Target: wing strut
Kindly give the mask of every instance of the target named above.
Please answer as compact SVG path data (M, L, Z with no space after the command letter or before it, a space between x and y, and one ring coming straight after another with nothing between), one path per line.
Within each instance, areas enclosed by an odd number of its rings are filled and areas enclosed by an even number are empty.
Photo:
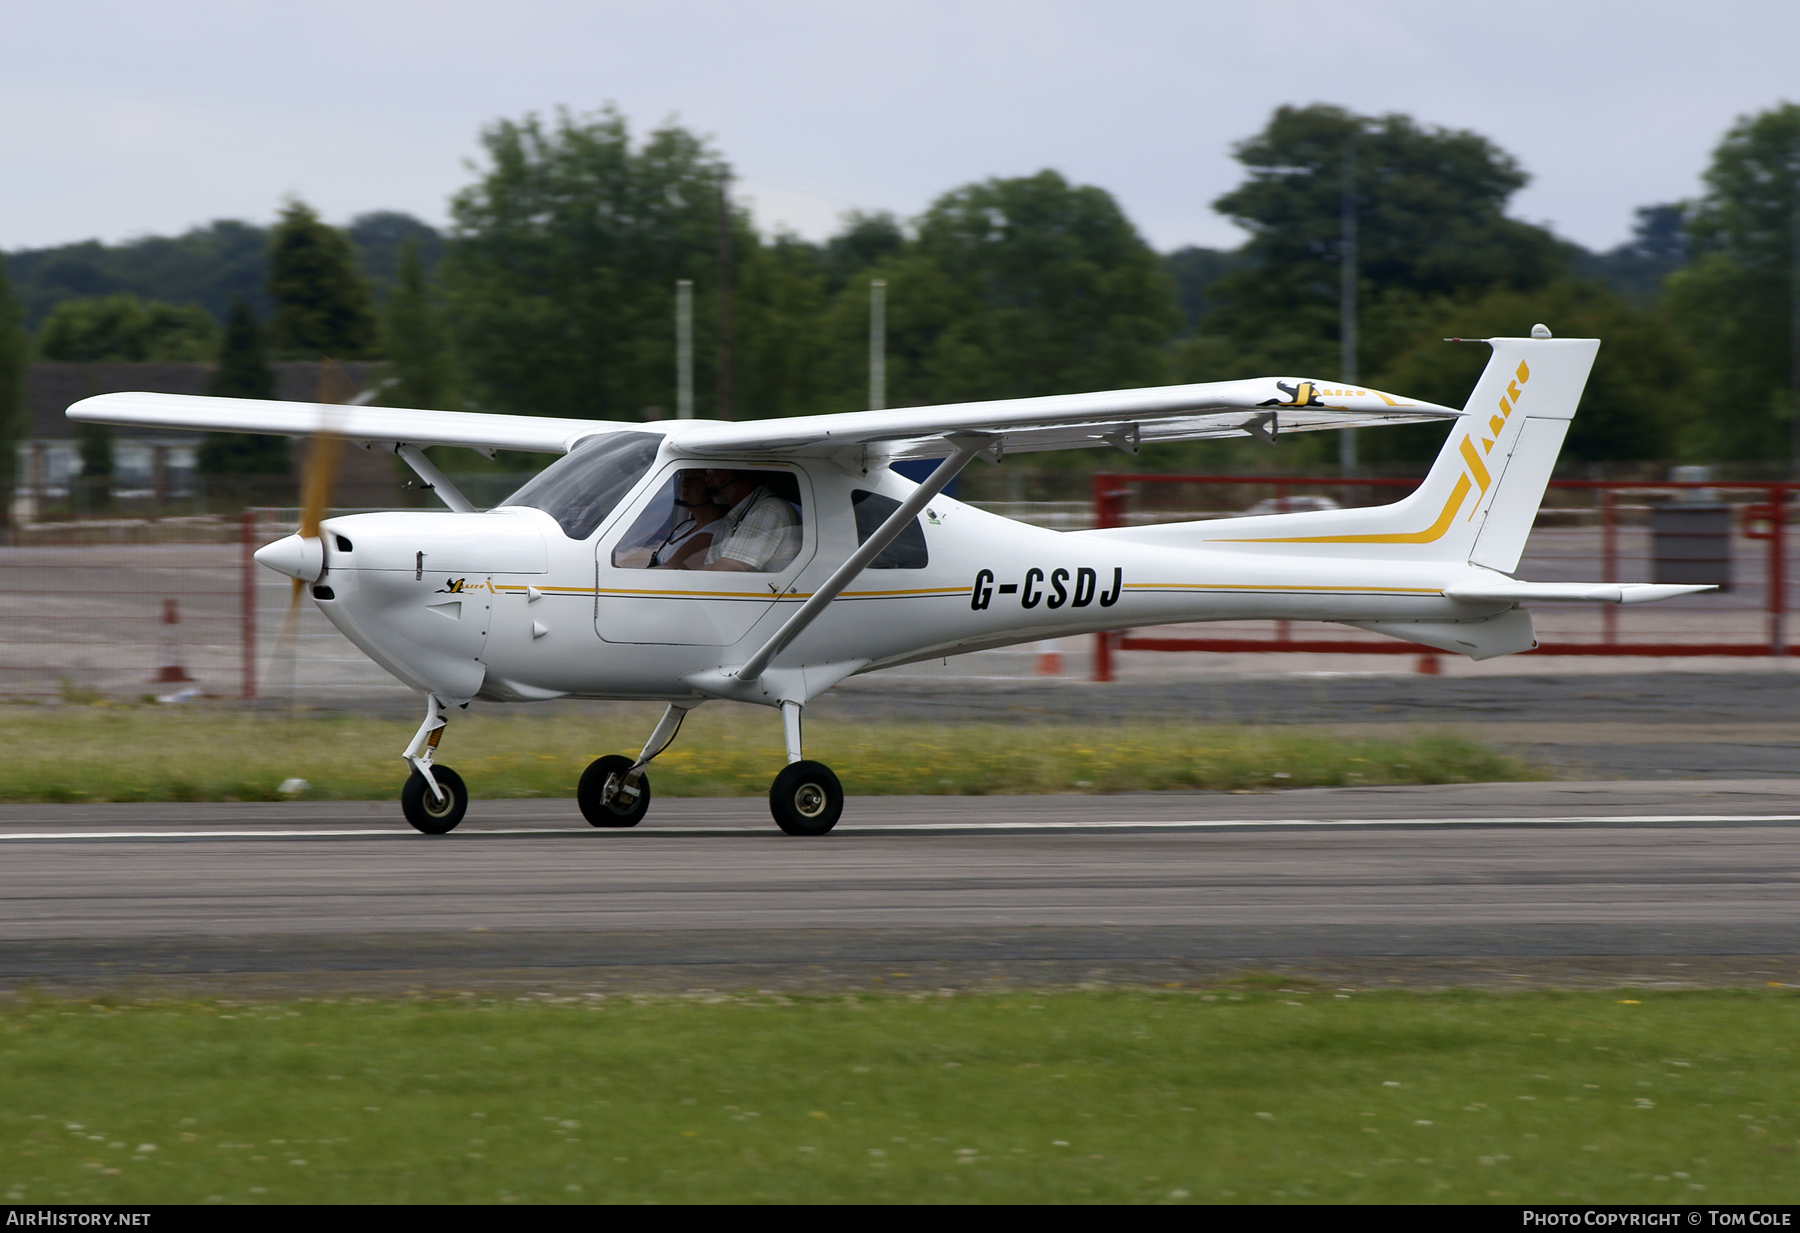
M475 507L462 493L431 461L417 445L402 442L395 445L394 451L420 478L425 489L433 491L453 512L475 512Z
M974 458L997 443L986 435L960 434L949 438L955 452L938 466L932 473L830 577L734 675L742 681L756 681L767 668L772 660L817 618L832 601L883 551L939 492Z

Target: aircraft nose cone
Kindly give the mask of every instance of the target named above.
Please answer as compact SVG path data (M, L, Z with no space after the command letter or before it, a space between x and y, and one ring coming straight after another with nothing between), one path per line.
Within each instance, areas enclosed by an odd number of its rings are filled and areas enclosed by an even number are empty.
M309 582L316 581L323 572L323 546L320 537L304 538L296 534L273 542L256 551L253 558L261 564L287 576Z

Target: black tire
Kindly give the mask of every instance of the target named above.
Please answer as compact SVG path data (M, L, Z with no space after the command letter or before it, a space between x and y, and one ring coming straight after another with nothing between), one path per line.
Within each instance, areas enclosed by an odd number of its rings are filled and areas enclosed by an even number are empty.
M584 772L578 784L577 801L584 818L594 827L627 828L637 825L646 814L651 798L650 784L647 775L641 774L636 785L637 793L635 799L614 798L610 804L606 801L608 782L624 776L635 763L634 759L618 755L608 755L595 760Z
M830 768L818 762L800 761L788 765L776 778L770 790L770 806L774 819L785 833L798 836L818 836L826 834L837 824L842 812L844 797L840 782Z
M403 812L410 825L420 832L431 835L443 835L454 829L464 817L470 797L459 774L447 767L435 765L431 768L433 777L444 793L445 799L440 803L435 797L423 776L415 769L404 786L401 799Z

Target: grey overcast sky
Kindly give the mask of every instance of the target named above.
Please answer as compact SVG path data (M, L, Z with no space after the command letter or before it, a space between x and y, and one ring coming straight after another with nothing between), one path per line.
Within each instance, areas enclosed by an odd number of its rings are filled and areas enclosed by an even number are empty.
M1800 98L1800 4L1792 0L1507 0L1257 0L1253 3L1158 0L884 0L883 4L788 0L84 0L11 1L0 12L0 250L175 232L216 218L271 219L285 194L298 194L332 220L392 208L443 224L450 195L471 181L482 127L497 118L616 104L639 132L671 119L706 136L731 162L760 223L822 238L850 208L916 215L940 192L977 179L1053 169L1110 191L1154 246L1233 246L1242 238L1209 204L1241 178L1229 151L1283 103L1333 102L1368 114L1402 111L1429 125L1476 130L1519 159L1532 178L1511 212L1596 249L1627 237L1635 206L1694 196L1711 150L1736 117Z

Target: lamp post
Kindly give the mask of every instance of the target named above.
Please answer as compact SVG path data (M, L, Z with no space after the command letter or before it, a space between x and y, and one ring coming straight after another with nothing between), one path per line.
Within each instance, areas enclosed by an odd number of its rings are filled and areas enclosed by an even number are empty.
M1340 263L1340 380L1352 388L1357 382L1357 272L1356 135L1353 131L1346 141L1343 159L1340 210L1341 216ZM1358 473L1356 428L1344 428L1338 433L1341 474L1348 479Z
M870 284L869 367L869 405L872 410L886 409L885 338L885 314L886 284L885 280L872 280Z
M677 416L681 419L692 419L694 415L693 365L693 329L692 314L693 284L691 280L683 279L676 282L676 355L677 377Z

